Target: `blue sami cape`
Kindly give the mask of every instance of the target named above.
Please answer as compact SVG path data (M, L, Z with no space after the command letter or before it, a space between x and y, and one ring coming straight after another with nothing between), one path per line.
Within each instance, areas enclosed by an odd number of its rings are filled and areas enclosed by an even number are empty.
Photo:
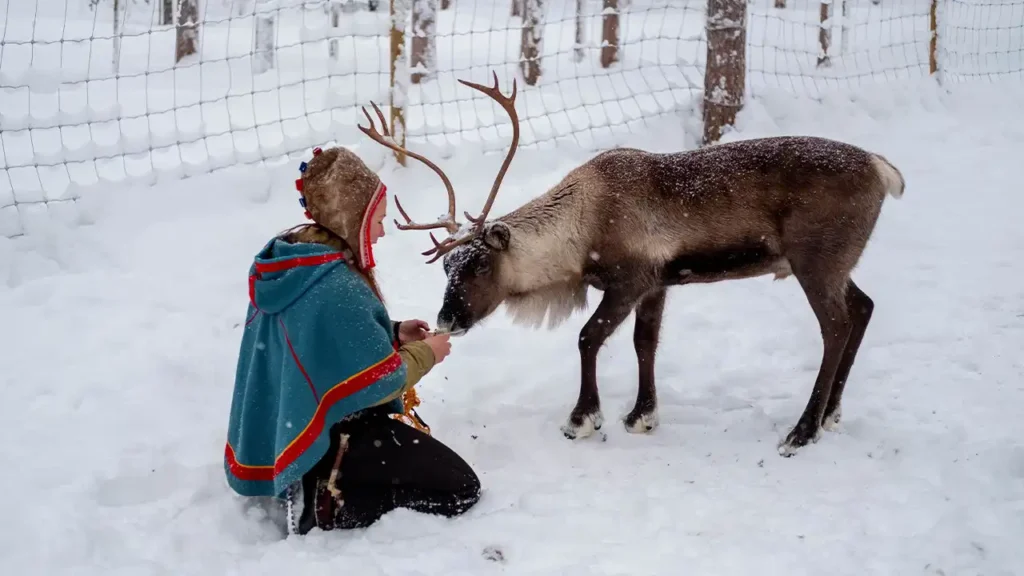
M328 432L332 424L353 413L378 404L403 387L407 371L393 343L391 322L384 306L357 272L349 267L340 252L320 243L289 243L277 238L261 249L249 271L250 298L239 356L230 413L224 461L229 486L243 496L279 496L322 458L330 446ZM401 411L401 398L392 402L395 412Z

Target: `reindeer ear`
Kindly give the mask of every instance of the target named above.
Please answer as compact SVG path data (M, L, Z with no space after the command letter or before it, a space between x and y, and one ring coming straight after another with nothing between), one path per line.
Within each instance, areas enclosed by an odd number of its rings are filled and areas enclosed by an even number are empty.
M507 250L510 240L511 232L509 227L504 222L495 222L488 225L483 238L485 243L490 247L498 251L502 251Z

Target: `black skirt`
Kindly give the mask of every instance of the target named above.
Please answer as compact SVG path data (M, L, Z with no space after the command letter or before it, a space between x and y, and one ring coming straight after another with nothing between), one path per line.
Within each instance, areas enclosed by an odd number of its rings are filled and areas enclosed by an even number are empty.
M472 468L457 454L435 438L390 417L381 406L361 412L334 425L330 431L331 447L317 465L303 476L301 489L289 495L290 532L304 534L316 526L324 530L367 527L384 514L399 507L450 517L462 514L474 505L480 498L480 482ZM344 448L332 491L329 486L330 477L342 444Z

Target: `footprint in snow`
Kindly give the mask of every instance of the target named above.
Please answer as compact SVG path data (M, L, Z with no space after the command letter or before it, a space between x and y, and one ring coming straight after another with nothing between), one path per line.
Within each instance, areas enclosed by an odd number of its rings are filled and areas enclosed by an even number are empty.
M483 549L482 555L485 559L494 562L504 563L505 559L503 553L501 549L495 546L489 546Z

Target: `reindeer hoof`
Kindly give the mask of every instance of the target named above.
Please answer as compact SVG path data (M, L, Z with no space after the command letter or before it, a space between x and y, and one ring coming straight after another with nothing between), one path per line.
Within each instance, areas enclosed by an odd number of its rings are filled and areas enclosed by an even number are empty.
M837 430L839 426L841 418L841 406L837 406L833 411L825 416L823 421L822 426L826 431L833 432Z
M644 413L640 413L634 410L627 415L624 419L624 425L628 433L639 434L643 434L653 431L658 425L658 415L656 410Z
M798 423L796 427L790 432L785 441L778 446L778 451L781 456L786 457L792 457L802 447L815 442L819 439L821 428L815 428L813 432L809 432L808 428Z
M567 439L573 440L585 438L591 435L603 425L603 417L602 412L598 411L593 413L582 415L578 415L574 412L560 429Z

